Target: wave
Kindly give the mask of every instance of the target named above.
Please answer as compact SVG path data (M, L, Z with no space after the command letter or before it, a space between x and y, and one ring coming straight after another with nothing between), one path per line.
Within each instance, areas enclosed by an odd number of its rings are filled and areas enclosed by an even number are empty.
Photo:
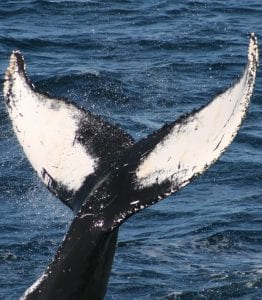
M35 12L35 8L34 8L30 5L28 6L24 4L23 4L22 8L20 4L16 4L18 5L12 4L12 8L10 11L10 7L7 7L7 9L1 8L0 11L1 18L3 21L6 17L6 19L13 17L19 18L22 15L26 15L31 14Z
M240 143L246 144L256 149L262 149L262 138L260 134L253 135L252 132L248 133L241 132L241 133L238 137L237 141Z
M262 232L258 230L245 230L229 229L214 233L205 238L199 239L195 242L198 248L200 248L211 251L218 251L222 250L239 251L243 250L248 251L248 248L252 249L253 252L260 252L259 246L262 242Z
M47 49L49 53L50 48L64 48L76 50L91 50L93 49L100 50L104 48L103 44L99 43L98 40L91 38L91 36L83 36L79 35L73 42L72 40L72 36L63 35L58 38L50 38L52 37L44 38L33 38L25 37L21 38L17 37L12 37L0 36L1 44L9 47L14 48L25 50L29 50L40 49L44 51Z
M71 74L51 77L44 79L38 80L34 82L37 89L41 91L48 91L53 96L58 98L63 97L71 100L83 106L88 110L101 114L107 114L113 111L115 116L120 111L126 112L128 111L132 111L137 107L141 107L141 101L140 103L136 92L130 88L119 79L118 80L113 73L94 71L87 73Z
M179 292L171 294L161 299L170 300L212 300L235 299L260 299L261 294L262 290L262 278L250 280L245 281L235 282L232 283L205 289L201 291L193 291L183 292L179 293ZM247 298L244 297L247 296Z

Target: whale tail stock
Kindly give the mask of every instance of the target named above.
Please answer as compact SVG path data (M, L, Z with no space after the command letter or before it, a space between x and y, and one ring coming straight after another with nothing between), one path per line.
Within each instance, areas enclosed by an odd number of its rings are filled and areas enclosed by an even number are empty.
M114 253L118 227L129 217L138 211L155 203L175 192L190 182L215 162L230 144L237 133L246 114L254 86L258 61L258 47L255 35L251 33L248 54L248 61L243 74L230 88L217 96L206 105L180 118L175 122L165 125L159 130L134 144L132 138L117 127L62 99L55 99L37 92L26 75L23 57L18 51L11 54L10 65L6 73L4 92L8 111L17 137L33 167L49 190L75 211L75 217L53 261L38 281L25 292L24 299L81 299L87 297L91 299L103 299Z

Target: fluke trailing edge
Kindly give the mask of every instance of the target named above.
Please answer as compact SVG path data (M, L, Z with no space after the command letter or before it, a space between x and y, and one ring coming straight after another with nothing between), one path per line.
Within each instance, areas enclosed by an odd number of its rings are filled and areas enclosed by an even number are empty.
M38 92L27 76L23 57L18 50L12 53L9 66L6 72L4 87L4 92L7 109L16 135L28 159L45 185L53 193L74 211L75 217L53 260L40 278L26 291L21 299L103 299L106 289L115 250L119 225L136 212L157 202L182 188L213 164L225 150L237 133L246 114L254 86L258 61L258 47L255 35L251 33L248 54L248 61L243 74L237 82L206 105L182 117L135 143L131 137L116 126L110 124L99 117L65 100L53 98Z

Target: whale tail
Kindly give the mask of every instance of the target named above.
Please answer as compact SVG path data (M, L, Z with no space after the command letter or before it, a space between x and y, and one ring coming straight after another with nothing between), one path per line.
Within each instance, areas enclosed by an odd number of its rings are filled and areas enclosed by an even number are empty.
M131 215L157 202L182 188L212 165L230 144L236 135L246 114L255 83L256 71L258 64L258 47L255 35L251 33L248 54L248 61L243 74L233 85L204 106L163 127L135 144L131 137L115 126L63 99L55 99L36 91L26 74L24 60L20 53L16 51L11 55L10 65L6 73L4 91L7 107L17 138L33 167L44 183L54 194L75 211L75 217L54 259L42 276L25 294L25 299L60 299L83 298L102 299L108 276L101 280L103 272L109 272L116 242L117 228ZM103 288L99 291L99 281Z
M116 126L109 123L67 100L53 98L49 95L37 91L27 75L24 59L19 51L13 51L10 60L10 64L5 74L4 93L7 109L17 138L33 168L50 191L76 212L81 205L83 200L92 188L101 169L109 169L124 150L130 147L133 143L133 138Z

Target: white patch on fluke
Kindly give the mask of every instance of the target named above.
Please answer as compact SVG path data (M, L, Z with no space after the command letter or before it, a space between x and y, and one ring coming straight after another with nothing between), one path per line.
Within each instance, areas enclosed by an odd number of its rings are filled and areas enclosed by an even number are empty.
M81 186L86 177L93 172L96 166L96 158L87 153L86 149L77 141L76 134L81 118L84 117L84 112L72 105L59 100L49 98L34 91L28 83L23 70L19 70L16 51L11 56L10 61L10 65L6 73L4 89L4 93L7 100L7 105L9 114L12 121L13 127L19 141L22 146L25 153L32 165L47 186L50 182L50 175L56 182L64 184L70 191L77 191ZM43 175L47 172L46 176Z
M237 83L223 93L219 95L211 102L206 106L197 112L190 115L174 125L169 134L155 146L153 150L143 159L136 172L137 189L148 187L156 183L162 184L166 179L173 183L173 186L179 187L188 183L192 177L205 171L211 164L215 162L225 149L232 141L238 130L246 113L254 85L258 60L258 49L256 37L252 34L250 40L248 55L248 62L244 74Z

